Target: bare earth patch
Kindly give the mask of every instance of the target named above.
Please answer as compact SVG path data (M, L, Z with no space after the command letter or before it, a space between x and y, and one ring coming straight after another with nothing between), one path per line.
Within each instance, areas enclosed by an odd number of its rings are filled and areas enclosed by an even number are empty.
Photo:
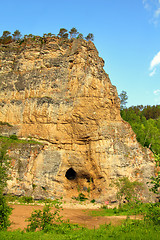
M92 205L92 209L90 205L79 205L81 204L73 205L73 203L71 207L71 205L64 204L63 206L63 210L61 210L61 215L62 215L64 220L65 220L69 219L71 223L76 223L82 226L84 226L90 228L97 228L101 225L106 223L107 224L111 223L113 225L118 225L122 223L126 218L126 216L89 216L88 213L91 210L96 208L98 207ZM24 205L10 204L13 209L12 214L10 217L10 219L12 223L9 229L10 230L20 229L22 230L27 227L27 224L26 219L29 218L34 210L43 209L42 205L39 206L35 205L34 206L30 205ZM130 216L130 218L135 219L135 216Z

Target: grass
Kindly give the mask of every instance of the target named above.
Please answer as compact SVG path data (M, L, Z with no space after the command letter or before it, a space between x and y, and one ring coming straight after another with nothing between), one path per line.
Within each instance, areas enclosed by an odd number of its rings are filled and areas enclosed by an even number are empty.
M61 202L58 200L48 200L52 202L57 209L52 216L57 216L59 220L57 224L50 225L50 224L47 220L46 224L45 231L43 230L34 232L30 231L28 232L19 230L13 231L0 231L0 239L7 240L15 239L18 240L22 239L25 240L29 239L40 240L56 239L57 240L85 240L96 240L94 239L103 240L113 239L124 240L122 239L129 240L144 240L148 239L153 240L158 240L160 235L160 224L156 221L150 217L143 220L132 220L128 218L119 226L113 226L110 224L103 225L96 229L89 229L72 224L69 221L67 222L62 221L59 217L59 210L61 207ZM96 216L127 215L139 213L144 213L148 211L148 216L155 215L156 219L159 218L160 203L150 204L145 204L138 202L135 203L131 203L125 204L120 208L109 209L105 208L98 210L92 211ZM38 219L38 222L47 218L44 218L44 212L48 216L51 221L51 216L49 211L47 212L43 210L41 217L36 210L30 220L32 224L38 223L34 220ZM20 197L20 201L25 202L31 202L34 200L30 197ZM43 201L48 201L47 199Z
M140 202L136 202L138 203L130 202L132 203L127 203L122 205L124 206L117 208L116 207L112 209L105 206L98 210L93 210L89 212L90 215L95 216L112 216L127 215L131 215L144 214L148 209L148 204L147 204Z
M13 126L7 122L4 122L0 121L0 125L2 126L5 125L11 127Z
M30 140L18 139L16 135L11 135L10 137L2 136L0 134L0 142L3 144L7 145L8 147L12 145L23 144L37 144L41 145L43 144L39 142L34 140Z
M19 204L26 204L33 203L31 204L36 205L38 203L47 204L56 202L54 201L56 200L46 199L35 200L30 196L18 196L10 194L7 194L6 197L7 202L13 203L16 204L16 203Z
M0 239L7 240L15 239L18 240L25 240L29 239L40 240L49 240L47 239L53 240L51 239L62 240L95 240L95 239L102 240L114 239L123 240L121 239L130 240L134 239L137 240L144 240L148 239L153 240L158 240L160 235L160 226L148 225L145 222L141 221L126 220L121 226L117 226L115 227L109 224L110 225L103 225L98 229L93 229L91 230L86 228L82 228L78 230L69 229L66 231L53 231L45 233L44 231L36 232L13 231L0 231Z

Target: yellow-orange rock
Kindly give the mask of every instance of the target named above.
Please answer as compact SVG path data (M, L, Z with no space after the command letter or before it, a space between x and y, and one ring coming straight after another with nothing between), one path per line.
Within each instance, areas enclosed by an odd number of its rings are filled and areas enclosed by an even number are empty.
M54 37L47 40L43 44L37 39L34 41L29 40L21 44L13 43L4 46L0 45L0 121L7 122L14 127L1 127L1 135L7 135L16 134L20 138L26 138L31 137L35 139L42 140L46 143L42 145L17 146L15 150L12 146L9 153L12 159L12 180L8 182L8 191L18 195L27 194L32 195L36 198L47 197L58 197L62 196L66 198L77 196L81 191L92 198L103 200L115 200L115 188L110 186L111 181L119 177L127 176L132 180L138 180L146 183L150 177L154 175L154 162L151 152L147 149L140 146L129 124L122 120L120 114L120 101L118 97L116 87L111 84L109 77L103 69L104 63L103 59L98 56L97 50L92 42L79 39L69 40L65 40ZM144 200L149 198L149 194L147 186L142 196Z

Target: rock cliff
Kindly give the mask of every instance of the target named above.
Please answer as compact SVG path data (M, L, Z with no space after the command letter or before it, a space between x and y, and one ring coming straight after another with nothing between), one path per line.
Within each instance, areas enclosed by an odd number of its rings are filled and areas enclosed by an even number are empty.
M140 146L129 124L122 120L120 114L120 101L118 97L116 87L111 84L109 77L103 69L104 63L103 59L98 56L98 52L93 43L79 39L69 40L60 39L56 37L45 39L45 42L40 42L39 39L30 39L26 42L18 43L13 43L6 45L0 45L0 121L9 123L11 126L6 125L0 126L1 135L8 136L15 134L20 138L30 138L41 140L41 144L31 144L11 146L8 151L12 161L12 168L11 172L12 178L8 183L8 192L20 195L26 194L34 196L35 198L48 197L54 198L62 196L65 198L76 196L81 192L93 198L103 200L111 200L115 199L115 189L109 185L112 181L118 177L127 176L132 180L138 180L146 183L154 173L154 163L151 152L147 149ZM142 195L142 199L149 199L149 194L147 188Z

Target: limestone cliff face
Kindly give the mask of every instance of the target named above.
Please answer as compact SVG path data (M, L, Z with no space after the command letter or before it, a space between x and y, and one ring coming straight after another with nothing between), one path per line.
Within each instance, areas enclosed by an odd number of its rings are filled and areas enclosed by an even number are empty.
M12 159L12 179L8 184L8 191L18 194L30 194L37 198L45 196L50 197L64 196L65 198L77 195L79 191L88 192L92 198L106 199L111 200L115 197L115 189L110 186L112 179L123 176L127 176L132 180L138 179L145 183L154 173L154 164L152 156L148 149L143 149L136 140L136 137L129 124L123 121L120 116L120 101L118 97L116 88L112 85L108 76L103 69L104 63L103 59L98 56L98 53L93 43L78 39L72 40L64 40L56 38L47 39L42 45L38 40L34 41L30 40L21 44L14 43L0 46L0 121L9 123L13 126L0 127L1 135L10 135L14 133L21 138L26 138L31 137L36 139L43 140L44 145L29 147L30 151L26 150L22 151L22 147L18 146L16 149L10 148L9 153ZM142 196L142 198L148 198L147 191Z

